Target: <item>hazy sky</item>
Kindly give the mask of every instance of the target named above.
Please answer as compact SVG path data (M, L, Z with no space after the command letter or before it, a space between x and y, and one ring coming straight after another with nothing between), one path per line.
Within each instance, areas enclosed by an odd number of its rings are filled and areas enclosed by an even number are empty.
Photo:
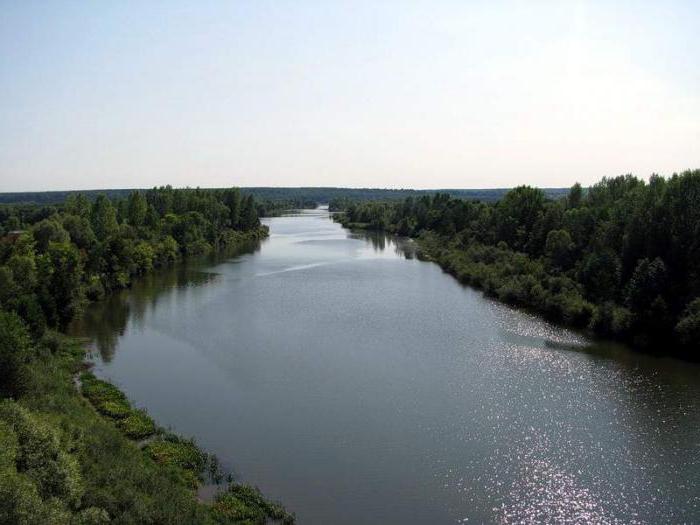
M163 184L198 186L304 185L438 188L454 187L563 186L630 172L643 176L700 167L700 2L526 1L269 1L102 1L62 2L0 1L0 191L90 188L147 187Z

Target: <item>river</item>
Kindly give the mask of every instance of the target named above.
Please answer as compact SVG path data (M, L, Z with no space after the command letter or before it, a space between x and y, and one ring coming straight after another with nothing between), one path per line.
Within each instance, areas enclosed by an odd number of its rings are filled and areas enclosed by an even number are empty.
M196 440L239 479L249 482L296 513L300 524L551 523L700 523L700 365L636 354L620 346L590 342L584 337L483 297L481 293L461 285L437 266L414 258L412 241L344 230L321 209L268 219L270 238L238 256L190 262L143 278L130 289L91 306L83 320L72 325L73 333L90 336L96 375L113 381L161 424Z

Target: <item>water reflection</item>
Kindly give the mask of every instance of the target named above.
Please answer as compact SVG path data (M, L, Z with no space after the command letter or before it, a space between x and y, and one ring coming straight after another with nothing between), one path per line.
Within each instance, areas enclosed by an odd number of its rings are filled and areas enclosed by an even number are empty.
M251 242L237 249L187 260L172 267L157 270L135 280L132 286L127 290L120 290L110 294L103 300L89 304L82 316L72 322L68 328L68 334L90 338L93 349L97 351L101 360L108 364L112 359L120 339L129 325L141 330L146 323L148 312L155 312L163 301L182 301L192 288L214 284L220 278L218 274L208 271L211 267L243 254L260 251L261 242Z
M375 252L384 252L389 246L393 253L408 260L416 258L417 248L416 243L411 238L395 236L380 232L364 230L354 230L348 233L348 238L360 240L364 241L373 248Z

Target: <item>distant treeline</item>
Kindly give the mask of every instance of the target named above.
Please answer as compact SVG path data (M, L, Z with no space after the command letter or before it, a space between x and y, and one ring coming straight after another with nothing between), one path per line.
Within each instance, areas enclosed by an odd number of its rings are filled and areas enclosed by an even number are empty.
M406 199L400 202L365 202L331 201L330 207L346 211L339 219L347 226L381 230L419 237L423 252L463 282L481 288L488 294L509 303L530 308L555 321L590 329L600 335L619 338L661 353L679 353L697 359L700 346L700 169L665 178L653 175L648 183L630 175L604 179L586 191L577 183L563 199L551 200L543 190L523 186L510 190L498 203L475 203L441 194Z
M428 190L356 188L316 187L290 187L286 188L268 187L250 187L241 189L242 195L253 195L263 211L279 209L279 203L284 201L287 206L299 208L308 208L320 203L328 203L333 199L372 200L392 200L441 193L448 194L453 197L486 202L495 202L501 198L509 189L450 189ZM104 195L113 200L125 199L134 189L107 189L105 190L68 191L0 193L0 204L7 203L61 204L70 196L79 193L93 201L98 195ZM550 199L564 196L568 190L567 188L551 188L543 190Z

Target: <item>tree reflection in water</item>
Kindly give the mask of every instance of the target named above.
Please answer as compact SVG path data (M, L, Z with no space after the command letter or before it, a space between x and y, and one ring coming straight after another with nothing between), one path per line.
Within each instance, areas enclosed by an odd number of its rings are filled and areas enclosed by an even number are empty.
M69 335L90 338L94 350L99 353L102 360L107 363L112 360L119 340L125 333L130 323L138 328L143 326L147 313L155 311L158 304L173 292L211 284L219 278L218 274L202 270L244 253L254 253L260 249L260 242L255 242L224 253L216 254L184 261L174 267L156 270L135 281L129 289L115 291L102 300L89 304L81 317L73 321L68 328Z

